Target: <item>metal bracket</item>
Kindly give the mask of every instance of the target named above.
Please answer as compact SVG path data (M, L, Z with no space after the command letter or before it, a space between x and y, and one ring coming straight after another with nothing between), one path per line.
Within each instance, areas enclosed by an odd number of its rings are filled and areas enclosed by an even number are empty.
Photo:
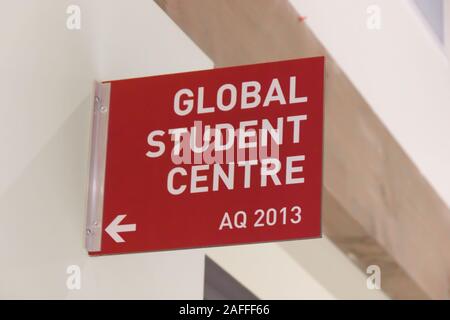
M87 218L86 227L86 247L89 252L96 252L101 251L102 225L103 210L104 188L106 160L108 129L111 83L96 83L95 88L93 119L91 140L90 159L89 187L88 196Z

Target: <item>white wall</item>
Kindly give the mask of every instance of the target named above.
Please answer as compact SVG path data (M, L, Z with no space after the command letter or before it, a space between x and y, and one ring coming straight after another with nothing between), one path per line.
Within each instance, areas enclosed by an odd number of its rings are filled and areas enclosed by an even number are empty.
M450 76L448 60L441 45L426 26L418 11L410 0L290 0L300 14L307 17L305 21L331 54L412 160L446 203L450 206L450 124ZM369 5L377 5L381 10L381 30L369 30L366 26L368 15L366 11Z
M1 150L0 169L0 298L202 298L204 259L203 252L196 250L89 258L84 248L84 235L91 108L91 94L94 80L102 80L208 68L213 64L151 0L122 1L100 0L93 1L1 0L0 23L0 142ZM82 288L78 291L69 291L66 287L66 267L73 264L80 265L82 272ZM69 4L81 5L82 22L80 31L69 31L66 27L66 9Z
M367 275L361 272L339 249L334 246L330 240L325 237L320 239L281 242L268 244L258 244L219 248L210 248L205 251L212 259L226 270L236 279L262 299L389 299L382 290L368 290L367 285ZM383 283L381 278L381 287Z

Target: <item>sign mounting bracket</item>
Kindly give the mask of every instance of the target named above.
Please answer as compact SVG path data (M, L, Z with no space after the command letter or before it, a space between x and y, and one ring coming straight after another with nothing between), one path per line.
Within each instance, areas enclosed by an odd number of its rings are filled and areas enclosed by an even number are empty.
M104 190L108 128L110 100L111 83L97 83L95 85L95 92L93 106L93 117L90 156L90 166L89 181L88 202L86 230L86 247L89 252L97 252L101 251L102 226Z

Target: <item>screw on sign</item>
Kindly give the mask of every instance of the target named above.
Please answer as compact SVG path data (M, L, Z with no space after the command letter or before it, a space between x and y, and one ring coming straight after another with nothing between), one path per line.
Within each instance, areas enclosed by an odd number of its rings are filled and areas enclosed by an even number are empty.
M87 226L87 249L91 255L164 250L321 237L321 196L322 174L324 57L302 59L106 82L96 85L96 105L101 107L95 110L92 140L89 207Z

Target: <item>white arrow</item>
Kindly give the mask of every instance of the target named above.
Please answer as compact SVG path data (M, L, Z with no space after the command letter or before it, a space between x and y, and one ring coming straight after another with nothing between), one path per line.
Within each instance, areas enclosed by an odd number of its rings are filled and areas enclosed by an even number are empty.
M125 240L118 234L121 232L132 232L136 231L136 224L128 224L120 225L120 221L121 223L127 215L118 215L106 228L105 230L111 237L115 242L120 243L125 242Z

